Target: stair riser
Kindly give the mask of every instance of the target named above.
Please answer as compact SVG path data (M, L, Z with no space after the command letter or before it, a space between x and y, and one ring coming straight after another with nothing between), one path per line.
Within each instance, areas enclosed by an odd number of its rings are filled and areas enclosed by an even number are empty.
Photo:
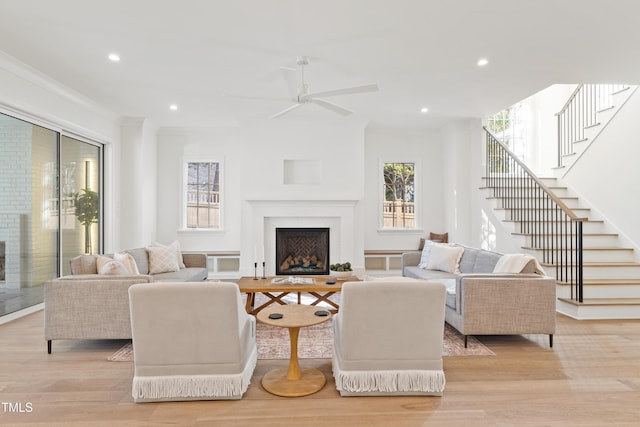
M581 205L581 200L569 199L567 200L563 200L566 206L573 210L580 209L587 209L590 207ZM491 199L496 201L496 208L505 208L508 206L513 206L515 203L516 205L520 202L516 199L507 200L505 199ZM530 201L528 205L533 205L536 201Z
M530 219L539 219L554 218L555 212L536 209L530 209L519 214L522 216L527 217ZM518 215L517 209L496 209L496 215L502 219L512 220L518 220ZM590 216L591 213L589 209L577 209L573 211L575 215L581 218L588 218L593 220L595 217Z
M575 306L558 300L557 307L557 311L570 317L583 320L596 319L640 319L640 305L601 306Z
M607 235L603 236L595 236L583 235L583 245L585 248L594 247L614 247L619 244L617 236L611 236ZM529 247L533 246L531 237L517 236L517 235L513 237L521 238L524 243L522 246Z
M636 266L620 267L591 267L585 266L583 269L583 273L584 279L640 279L640 267ZM554 267L547 266L543 266L547 275L555 277L555 271Z
M583 262L635 262L634 252L631 250L616 249L608 250L595 250L591 251L587 249L583 251ZM536 250L531 254L543 262L547 262L543 257L542 251ZM559 257L559 254L555 255ZM549 262L553 262L550 259Z
M599 234L608 232L602 222L584 222L583 225L583 234ZM510 221L502 221L506 229L513 233L527 232L520 230L520 225L518 222ZM498 215L500 211L494 211Z
M544 185L549 186L556 186L557 184L557 179L553 177L548 177L542 178L538 177L538 178ZM483 185L486 185L487 179L486 177L483 177L482 180ZM519 182L524 181L523 179L515 178L514 177L514 182Z
M484 187L485 192L486 190L487 197L495 197L499 198L506 197L514 197L516 192L527 192L531 195L536 195L536 189L511 186L501 190L494 188L488 187ZM564 197L575 196L567 188L563 187L558 187L549 189L557 196L560 197Z
M583 285L583 297L588 299L599 298L640 298L640 285L599 285L596 284L592 285ZM571 298L571 293L570 286L566 285L557 285L556 292L556 296L559 298Z

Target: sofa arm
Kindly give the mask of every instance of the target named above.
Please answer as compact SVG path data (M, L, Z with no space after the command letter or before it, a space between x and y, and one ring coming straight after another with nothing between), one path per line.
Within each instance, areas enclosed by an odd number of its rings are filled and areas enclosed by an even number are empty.
M456 286L457 309L464 319L463 334L468 335L515 334L538 333L551 334L555 333L556 317L556 280L551 277L522 274L509 277L497 275L490 277L464 277L458 280Z
M108 339L131 338L129 307L128 288L137 283L153 283L153 278L147 275L125 276L115 276L94 274L66 276L46 282L44 286L45 318L45 340L62 339Z
M183 253L182 255L184 264L187 268L194 267L207 268L207 255L203 253Z
M414 266L418 266L421 256L422 251L409 251L411 252L407 252L403 253L401 258L402 262L402 267Z

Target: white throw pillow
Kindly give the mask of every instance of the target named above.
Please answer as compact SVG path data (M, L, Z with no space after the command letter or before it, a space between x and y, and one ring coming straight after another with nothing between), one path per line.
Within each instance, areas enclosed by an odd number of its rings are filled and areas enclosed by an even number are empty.
M114 260L118 261L125 265L131 275L139 275L140 273L135 260L132 255L128 253L123 252L121 253L114 253Z
M427 269L434 270L438 270L456 274L460 273L459 268L459 263L464 251L464 247L444 245L433 245L429 254L427 262Z
M423 269L427 269L428 260L430 252L431 252L431 248L436 245L439 245L439 243L433 241L427 240L425 240L423 249L422 251L420 260L418 264L418 267Z
M154 241L150 243L149 247L164 247L171 248L175 253L176 258L180 269L185 268L186 268L186 265L184 264L180 246L179 242L177 240L168 245L165 245Z
M105 256L98 256L96 261L98 274L107 275L126 275L130 274L126 266L121 262Z
M151 246L146 248L149 256L149 273L154 274L179 271L180 267L176 255L174 248L163 246Z

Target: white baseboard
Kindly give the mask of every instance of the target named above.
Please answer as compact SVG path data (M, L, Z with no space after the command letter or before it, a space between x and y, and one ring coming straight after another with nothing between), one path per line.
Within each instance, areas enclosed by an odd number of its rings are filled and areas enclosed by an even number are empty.
M44 309L44 303L40 303L30 307L11 313L5 315L0 317L0 325L7 323L33 313Z

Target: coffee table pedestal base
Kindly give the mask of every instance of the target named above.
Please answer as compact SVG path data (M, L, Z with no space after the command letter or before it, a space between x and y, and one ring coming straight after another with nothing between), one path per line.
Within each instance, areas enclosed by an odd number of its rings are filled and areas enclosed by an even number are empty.
M326 382L326 377L322 372L314 368L300 368L301 378L296 380L290 380L287 378L288 368L279 368L271 371L264 375L262 379L262 385L265 390L275 395L286 397L298 397L312 394L322 389Z

